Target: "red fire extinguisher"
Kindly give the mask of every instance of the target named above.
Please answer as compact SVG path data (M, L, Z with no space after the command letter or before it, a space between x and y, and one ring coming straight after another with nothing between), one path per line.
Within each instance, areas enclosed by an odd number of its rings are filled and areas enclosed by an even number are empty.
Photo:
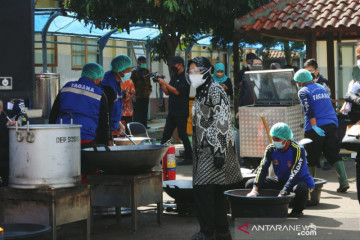
M175 148L174 146L170 146L167 151L163 159L162 160L163 178L163 181L172 180L176 180L176 167L175 152Z

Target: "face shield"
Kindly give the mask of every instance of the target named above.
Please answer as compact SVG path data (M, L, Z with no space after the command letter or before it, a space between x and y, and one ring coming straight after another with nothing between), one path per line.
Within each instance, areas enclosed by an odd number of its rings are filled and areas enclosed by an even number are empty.
M187 82L193 86L195 88L199 87L201 85L206 81L206 77L205 75L211 71L211 66L210 68L200 67L190 67L185 74Z

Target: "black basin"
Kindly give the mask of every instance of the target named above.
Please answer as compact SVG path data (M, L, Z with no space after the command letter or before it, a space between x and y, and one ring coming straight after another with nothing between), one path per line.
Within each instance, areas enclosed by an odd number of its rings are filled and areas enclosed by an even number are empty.
M4 230L4 238L5 240L12 239L35 239L34 237L42 235L50 231L51 227L47 225L38 224L22 223L0 223L0 228L1 226Z
M178 214L181 216L194 216L195 214L196 207L195 206L193 194L193 184L192 180L170 180L168 181L163 181L163 188L166 193L171 197L175 199Z
M322 179L318 178L314 178L315 186L315 187L314 191L310 193L311 197L310 200L308 200L306 205L309 206L315 206L319 204L321 195L321 190L323 187L323 185L327 183L327 180Z
M228 198L230 203L231 213L232 218L246 218L250 217L259 218L283 218L287 217L288 211L288 205L291 200L295 195L294 193L290 193L290 195L279 197L278 198L279 190L270 190L266 189L262 190L259 190L259 196L255 197L249 197L245 196L252 190L250 189L235 189L224 192Z
M150 169L160 163L168 148L166 145L130 145L128 146L114 146L106 147L86 148L81 151L82 172L86 173L94 171L97 169L103 170L105 173L118 174L140 173Z

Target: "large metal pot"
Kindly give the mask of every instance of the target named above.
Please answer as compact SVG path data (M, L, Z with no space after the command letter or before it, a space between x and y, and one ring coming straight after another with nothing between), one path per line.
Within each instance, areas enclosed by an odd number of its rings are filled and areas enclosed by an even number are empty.
M56 188L71 187L79 183L81 179L80 172L80 129L81 125L65 124L46 124L29 125L28 121L26 126L17 127L10 127L9 134L10 155L9 170L9 186L14 188L29 189L44 187L52 187Z

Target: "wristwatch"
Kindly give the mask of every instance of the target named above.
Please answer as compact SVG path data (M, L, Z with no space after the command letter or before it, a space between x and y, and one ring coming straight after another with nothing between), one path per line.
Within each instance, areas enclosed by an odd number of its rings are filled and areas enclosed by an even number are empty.
M281 195L288 195L289 194L286 190L282 189L280 192Z

